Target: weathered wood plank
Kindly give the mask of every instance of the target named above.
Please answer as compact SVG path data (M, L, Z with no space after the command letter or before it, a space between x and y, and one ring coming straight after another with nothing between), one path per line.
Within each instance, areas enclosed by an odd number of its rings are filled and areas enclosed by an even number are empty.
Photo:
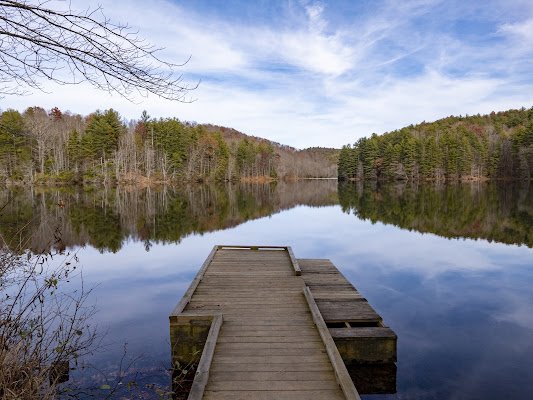
M203 396L205 388L208 382L211 364L214 354L219 332L223 321L222 315L216 315L213 319L209 332L195 376L188 398L188 400L201 400Z
M344 297L349 298L362 298L361 294L354 290L350 290L342 289L337 290L333 288L313 288L312 293L325 300L330 297L333 298L340 298Z
M326 390L303 390L301 391L265 391L261 392L255 391L206 391L204 398L206 400L248 400L252 399L257 400L340 400L345 398L340 391Z
M255 275L254 271L239 272L239 277L234 278L230 276L220 277L222 276L205 275L201 286L207 286L228 285L232 286L243 285L243 284L253 286L260 285L261 283L270 285L274 285L277 287L285 287L302 286L303 282L294 281L286 278L292 275L286 275L285 279L281 280L269 275L261 275L248 279L244 276L241 276L246 274Z
M237 325L235 324L226 326L224 330L220 334L221 337L230 336L254 336L289 337L293 336L297 337L304 336L308 336L319 337L318 333L315 329L295 330L292 326L289 330L287 326L270 326L268 325L259 327L257 326L241 324ZM313 327L313 325L309 323L308 327Z
M215 353L217 357L244 356L242 357L255 356L304 356L308 357L313 356L320 356L326 354L324 347L320 342L314 342L311 348L292 348L287 347L281 348L264 348L257 346L243 346L239 348L227 349L229 348L217 348Z
M338 389L338 385L334 380L320 381L285 381L282 380L278 381L225 381L217 382L210 381L205 390L214 391L273 391L286 390L290 391L301 390L333 390Z
M326 354L321 355L305 356L298 355L280 356L241 356L237 357L233 356L217 356L216 360L218 364L222 364L227 363L231 364L238 363L260 363L291 364L296 362L311 363L328 363L328 358Z
M299 310L294 307L284 307L273 305L270 307L265 307L258 305L256 309L243 305L240 307L223 307L212 305L208 305L201 307L203 306L190 307L183 311L183 314L189 314L202 311L210 311L223 309L226 314L236 314L244 316L252 315L251 316L257 315L264 316L270 315L275 316L297 316L302 314Z
M272 318L267 321L263 321L260 316L256 319L246 319L246 320L235 318L231 318L226 321L228 326L237 327L247 327L245 326L254 327L257 329L265 329L265 327L270 326L280 328L290 326L295 330L300 330L308 328L313 326L313 322L307 319L299 320L289 318L283 319L276 319Z
M241 290L250 291L256 288L263 289L267 291L266 289L292 289L296 287L302 287L304 286L303 282L293 282L289 281L284 283L269 282L266 278L256 282L250 282L246 280L235 280L225 279L215 283L210 283L200 284L197 288L198 291L204 288L211 288L215 289L218 287L224 287L224 291L229 290Z
M242 309L252 309L255 307L265 307L274 309L283 308L289 308L294 307L285 302L273 300L267 303L257 302L249 302L245 299L235 299L235 302L229 303L228 300L220 301L202 301L204 302L197 301L193 301L187 306L186 310L193 309L211 308L216 309L226 308L231 310Z
M253 315L258 313L258 311L254 310L253 306L243 304L241 307L222 307L218 305L200 305L186 308L183 313L192 313L196 311L208 311L213 314L219 313L223 309L225 313L230 314L238 314L243 315L251 314ZM263 312L267 314L286 315L292 315L297 312L293 308L289 307L284 307L280 305L272 305L272 307L265 311L261 311L261 315L264 315ZM262 305L254 305L258 307L262 307Z
M287 318L282 319L278 318L268 318L264 319L260 316L258 316L253 319L250 318L245 321L239 316L227 316L225 321L229 323L233 323L236 325L254 325L258 326L273 325L285 326L289 325L294 326L295 329L304 329L300 326L311 326L307 318L297 318L299 319Z
M281 363L252 363L254 364L246 363L229 364L227 363L218 363L216 360L211 363L211 372L254 372L252 371L261 372L267 371L274 372L314 372L321 371L325 372L329 371L333 373L333 369L329 360L322 362L296 362L279 364Z
M268 325L259 327L257 326L241 324L237 325L227 324L220 334L221 337L230 336L250 336L293 337L305 336L320 337L317 331L313 329L296 330L292 327L282 326L270 326ZM308 327L313 327L313 325L309 323Z
M270 309L294 308L294 304L289 304L283 301L278 301L274 300L270 301L264 300L266 301L257 300L252 302L248 301L244 302L213 301L209 302L202 302L192 301L187 305L186 309L211 308L216 309L220 309L222 306L225 310L242 309L256 309L264 307ZM294 303L298 303L302 301L297 301Z
M238 289L232 290L230 289L221 294L217 296L212 289L208 289L198 288L196 292L197 295L207 294L213 297L221 297L240 296L244 295L250 297L259 297L263 295L273 297L277 294L283 295L294 296L295 292L294 288L285 289L283 288L270 288L275 290L260 289L256 290L250 289ZM303 286L299 286L298 289L303 289Z
M272 293L272 291L259 290L255 291L228 291L218 296L213 293L214 291L203 290L199 290L197 294L199 296L206 296L215 299L218 297L222 298L239 297L256 298L263 296L270 298L275 298L276 293ZM295 288L290 290L279 290L277 293L281 296L288 298L295 297ZM297 288L301 291L304 286ZM193 296L194 300L196 298ZM256 294L256 296L253 295Z
M292 266L293 266L294 272L296 276L300 276L302 271L301 270L297 260L295 256L294 255L292 248L288 246L287 249L291 262Z
M255 246L245 245L218 245L218 248L222 250L222 249L226 250L235 249L275 249L283 250L287 248L284 246L273 246L265 245L267 246L259 245Z
M304 290L304 294L308 302L314 321L323 340L330 360L334 369L337 381L347 400L360 400L360 397L350 377L342 359L333 340L314 300L310 290L307 286Z
M381 321L381 317L376 312L367 301L354 301L332 302L320 299L316 301L323 318L326 321L362 321L366 320Z
M219 371L211 372L210 378L213 382L230 381L236 382L237 381L292 381L335 381L331 370L319 371Z
M208 294L203 295L197 295L193 297L194 302L195 301L201 302L206 301L216 301L218 298L223 301L229 301L233 299L236 301L242 301L251 300L249 301L258 300L255 298L249 294L245 295L240 295L232 294L225 296L216 297ZM266 296L266 300L280 300L289 301L296 300L299 298L292 294L288 294L284 295L280 294L279 296L272 295Z
M296 336L291 337L287 336L276 336L278 337L261 336L231 336L219 337L219 343L294 343L295 339L299 338ZM317 338L313 337L309 339L304 336L300 336L308 341L314 341L322 343L320 337Z
M238 359L248 357L305 357L312 358L316 361L324 360L327 361L327 358L323 358L324 356L328 357L323 345L321 347L319 342L314 342L315 348L310 349L292 348L275 348L271 349L267 348L257 348L249 347L238 349L233 349L217 350L215 353L215 357L223 359L228 358L233 358Z
M253 293L222 293L218 295L211 293L199 293L194 295L193 297L196 301L196 298L206 298L215 300L219 298L221 299L232 298L236 298L241 297L255 299L257 300L258 296L253 296ZM268 299L275 299L280 297L285 298L297 298L296 294L287 292L288 293L279 293L277 297L275 293L267 293L268 295L264 296Z
M360 338L380 338L378 337L397 339L397 336L393 330L387 327L360 327L356 328L335 328L329 329L331 334L334 339L353 338L355 337Z
M196 288L200 282L211 261L214 257L217 251L217 247L215 245L212 250L200 269L196 276L191 283L189 287L180 301L176 306L171 313L170 318L172 323L172 316L175 316L182 312L186 305L190 300Z
M298 340L298 338L294 338L291 342L260 342L258 343L242 342L237 343L235 342L218 343L216 348L222 352L227 350L262 349L281 349L285 350L306 349L318 349L323 350L323 346L321 346L319 341L306 341Z
M353 288L350 282L343 278L337 276L333 274L329 274L329 276L318 274L315 276L309 276L311 277L304 276L304 281L307 286L316 285L348 285Z
M290 321L302 321L304 317L307 322L306 313L304 312L299 312L292 309L281 309L268 311L256 312L252 310L246 310L238 309L236 310L224 310L224 315L228 322L234 321L238 319L239 321L245 318L250 320L265 319L271 320L276 319L282 319L286 321L290 324ZM206 310L198 309L196 310L184 311L181 315L211 315L215 312L212 310ZM365 319L369 321L374 319ZM363 317L361 317L362 321Z

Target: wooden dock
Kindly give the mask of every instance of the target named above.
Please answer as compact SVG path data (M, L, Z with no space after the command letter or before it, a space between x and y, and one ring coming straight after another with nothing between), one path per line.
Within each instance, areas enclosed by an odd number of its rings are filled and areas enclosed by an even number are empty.
M319 306L334 313L333 301L343 306L353 301L363 305L360 294L349 289L340 273L333 274L328 260L297 260L289 247L215 246L187 291L170 316L170 324L173 362L187 363L198 362L198 367L189 399L281 399L360 399L330 332L339 327L328 328ZM346 330L355 329L348 324L359 321L343 318ZM367 315L382 321L377 314L366 309ZM328 269L330 273L316 271Z

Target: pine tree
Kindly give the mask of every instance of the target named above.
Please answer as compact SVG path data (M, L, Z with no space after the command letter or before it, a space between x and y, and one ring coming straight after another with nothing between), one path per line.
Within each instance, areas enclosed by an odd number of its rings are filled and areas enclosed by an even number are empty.
M221 180L230 179L230 177L227 177L226 174L228 166L230 154L229 148L226 143L222 138L220 134L217 134L216 137L217 142L216 157L216 164L215 175L216 179Z
M79 134L75 128L69 136L67 143L67 154L69 166L69 169L73 170L78 173L79 164L82 159L83 154L82 153L81 140L80 142Z
M346 180L352 177L350 171L350 161L351 145L344 145L341 150L339 155L338 168L338 180Z
M23 135L24 127L24 122L19 112L14 110L6 110L0 116L0 176L13 179L23 179L23 175L22 167L24 163L29 163L31 158L31 151L26 139Z
M114 150L117 148L119 135L120 135L123 128L120 119L119 114L115 111L110 109L102 113L99 110L92 114L85 130L84 141L85 153L91 158L100 158L105 159L111 156Z

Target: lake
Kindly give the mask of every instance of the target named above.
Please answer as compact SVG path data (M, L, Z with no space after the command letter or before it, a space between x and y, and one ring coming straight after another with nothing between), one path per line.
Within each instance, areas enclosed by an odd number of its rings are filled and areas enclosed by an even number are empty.
M106 332L103 347L88 359L99 371L72 371L72 376L86 384L103 383L102 377L115 378L126 344L122 373L139 385L136 390L146 394L168 383L170 356L168 316L189 285L214 244L291 245L297 258L329 258L398 335L398 359L395 372L396 393L365 395L364 399L525 399L533 393L533 249L533 184L501 182L394 184L352 182L338 185L336 180L306 180L292 183L250 184L145 188L124 187L102 188L1 188L0 205L6 204L0 216L1 235L10 243L27 239L32 251L53 250L76 251L82 267L84 287L94 287L89 300L99 308L92 322ZM50 242L55 231L60 232L60 241ZM124 382L120 391L127 397L129 391ZM128 369L130 359L136 362Z

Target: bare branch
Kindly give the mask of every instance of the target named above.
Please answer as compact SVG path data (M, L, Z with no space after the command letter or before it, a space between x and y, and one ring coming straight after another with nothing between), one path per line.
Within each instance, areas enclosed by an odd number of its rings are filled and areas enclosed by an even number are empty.
M88 82L99 89L117 94L128 99L136 93L144 97L151 93L166 99L190 103L189 91L196 89L199 83L191 84L183 83L183 75L175 73L175 69L188 63L176 64L161 60L156 54L160 49L146 43L128 25L114 24L103 15L101 7L80 12L73 11L69 8L62 10L53 10L46 7L49 1L20 1L0 0L0 95L27 93L27 88L43 90L41 79L47 79L63 85Z

